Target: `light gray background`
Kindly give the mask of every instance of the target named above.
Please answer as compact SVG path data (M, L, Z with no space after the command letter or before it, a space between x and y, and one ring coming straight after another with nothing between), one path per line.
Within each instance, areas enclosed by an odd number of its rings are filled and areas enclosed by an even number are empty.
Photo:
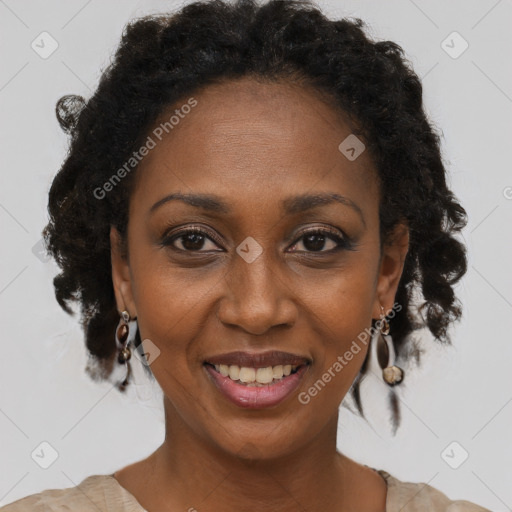
M421 369L409 374L399 396L404 421L395 438L391 436L385 405L386 385L371 376L364 383L363 390L369 425L342 407L339 426L339 449L359 462L385 469L401 480L428 482L451 497L474 501L493 510L512 510L512 394L511 361L512 273L510 265L512 250L512 175L510 164L512 94L511 51L512 4L510 0L461 1L324 1L320 3L331 17L355 16L367 21L371 36L400 43L423 81L425 104L431 118L443 131L442 149L453 189L469 213L469 224L462 234L469 250L469 270L456 290L464 305L464 319L453 328L453 348L439 348L425 337L426 354ZM28 1L0 0L0 142L0 224L1 228L0 299L2 335L0 365L0 505L44 489L72 487L88 475L110 473L147 455L163 442L164 429L159 389L145 381L139 364L135 369L139 384L124 398L108 383L93 383L84 372L86 354L78 321L64 314L54 299L52 281L57 265L33 254L47 220L46 207L48 187L65 156L67 140L58 127L53 110L59 96L72 92L89 97L117 44L125 22L150 12L173 10L183 2L163 1ZM45 30L60 44L50 58L42 59L30 45ZM458 58L452 58L441 45L454 30L470 45ZM447 457L456 462L466 450L470 457L457 469L452 469L440 454L454 441L458 443ZM51 449L41 443L48 442L59 456L46 470L35 462L51 462ZM462 41L448 42L456 52Z

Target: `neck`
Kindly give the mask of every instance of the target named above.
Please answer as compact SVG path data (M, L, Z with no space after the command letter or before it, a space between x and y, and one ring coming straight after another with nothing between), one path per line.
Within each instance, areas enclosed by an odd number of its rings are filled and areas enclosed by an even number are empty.
M171 500L183 510L195 510L208 511L221 510L228 512L251 509L263 512L279 510L283 512L304 510L335 510L335 504L350 502L350 494L354 495L352 461L336 451L337 420L339 415L334 416L323 430L307 445L299 447L283 456L262 458L255 447L248 443L235 453L226 452L209 440L197 435L183 420L168 400L164 399L165 406L166 436L163 444L147 459L148 467L147 477L149 485L154 486L162 496L161 503L169 504ZM155 502L155 510L160 509Z

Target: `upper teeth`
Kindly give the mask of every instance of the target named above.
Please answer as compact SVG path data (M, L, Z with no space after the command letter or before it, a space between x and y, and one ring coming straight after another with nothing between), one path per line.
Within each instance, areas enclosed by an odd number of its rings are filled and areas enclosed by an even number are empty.
M237 380L246 383L257 382L263 384L271 383L273 379L280 379L284 376L290 375L291 371L295 370L300 365L284 365L270 366L263 368L240 367L237 365L215 365L215 369L224 376L236 381Z

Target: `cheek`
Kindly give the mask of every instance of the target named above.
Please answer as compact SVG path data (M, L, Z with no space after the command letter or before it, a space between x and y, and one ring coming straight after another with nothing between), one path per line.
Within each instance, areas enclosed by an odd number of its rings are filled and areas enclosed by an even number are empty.
M308 290L304 289L304 295L307 306L326 326L340 341L358 334L360 330L365 328L371 320L375 295L375 273L374 262L366 262L362 254L353 254L354 262L341 269L337 269L321 276L317 276L314 281L314 285L307 285Z
M185 286L178 277L178 274L162 266L133 261L132 268L133 297L136 305L141 338L151 340L161 352L160 358L170 359L174 361L174 366L177 366L189 334L186 330L195 323L192 318L201 293L193 287ZM154 366L158 366L156 360Z
M215 281L212 275L204 272L200 269L193 269L181 268L171 265L162 252L156 253L148 250L135 254L131 261L133 294L137 309L138 315L147 332L155 333L160 337L166 332L171 336L174 331L181 332L193 323L192 319L201 309L201 304L208 300L208 291L214 287Z
M340 403L359 372L369 348L372 311L374 296L374 273L370 265L359 267L351 267L324 281L319 281L315 292L308 296L308 308L312 314L310 318L315 324L315 330L322 343L317 345L316 356L317 365L311 380L315 389L310 389L313 395L318 394L318 399L326 408L335 403Z

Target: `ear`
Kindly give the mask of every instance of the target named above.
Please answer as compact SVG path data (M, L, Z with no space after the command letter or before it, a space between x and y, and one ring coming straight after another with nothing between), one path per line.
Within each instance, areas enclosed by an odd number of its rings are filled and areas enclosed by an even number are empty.
M382 313L380 306L384 307L384 313L387 314L391 310L394 303L397 289L403 271L405 260L409 247L409 229L405 223L399 223L390 235L389 242L383 246L379 271L377 279L375 302L374 301L372 318L379 319Z
M111 254L112 278L117 307L118 311L128 310L132 319L137 317L137 313L134 300L133 301L132 285L130 269L127 257L123 254L121 237L117 229L111 225L110 236Z

